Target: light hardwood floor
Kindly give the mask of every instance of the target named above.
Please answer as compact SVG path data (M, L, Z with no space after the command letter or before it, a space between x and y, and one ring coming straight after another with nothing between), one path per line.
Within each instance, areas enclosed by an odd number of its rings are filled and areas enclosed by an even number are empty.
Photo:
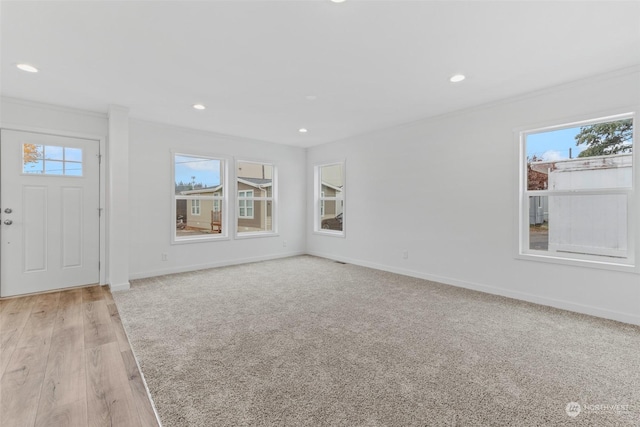
M0 300L0 427L21 426L114 426L133 427L159 426L157 421L111 294L107 287L93 286L78 289Z

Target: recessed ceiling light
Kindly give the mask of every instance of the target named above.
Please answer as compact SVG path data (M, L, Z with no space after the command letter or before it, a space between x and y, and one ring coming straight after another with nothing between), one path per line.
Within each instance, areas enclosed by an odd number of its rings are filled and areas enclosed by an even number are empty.
M193 108L198 110L202 110L206 109L206 106L202 104L195 104L194 103Z
M466 77L464 75L460 74L453 75L450 79L451 82L455 83L463 81Z
M301 133L306 133L309 131L305 128L300 128L298 131Z
M307 95L305 98L310 101L316 100L317 98L317 96L315 95Z
M345 1L346 0L331 0L332 2L337 3L341 3Z
M17 68L18 68L23 71L33 73L37 73L39 70L35 67L29 64L23 63L19 63L21 64L17 64Z

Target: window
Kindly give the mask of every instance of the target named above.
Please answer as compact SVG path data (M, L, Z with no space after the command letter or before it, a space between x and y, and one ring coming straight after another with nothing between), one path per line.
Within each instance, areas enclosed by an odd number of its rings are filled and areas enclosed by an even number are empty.
M245 191L238 191L239 205L239 218L248 219L253 219L254 217L253 213L254 209L253 190L249 190Z
M315 183L315 208L314 231L333 235L344 236L344 163L335 163L333 164L321 165L314 167Z
M629 219L634 218L632 205L634 186L633 136L634 128L633 116L629 114L608 118L521 132L521 161L520 254L546 258L586 261L592 263L634 265L632 236L630 232Z
M248 236L272 233L276 231L274 219L276 198L275 197L276 169L272 164L244 161L238 161L236 173L237 179L238 208L237 229L238 235Z
M212 239L223 237L228 234L222 220L226 218L223 209L226 205L224 188L226 172L226 160L195 155L179 154L174 154L174 179L175 225L172 242L176 242Z
M83 154L81 148L42 145L27 143L22 145L23 159L23 174L30 174L55 175L81 177L83 174Z
M199 216L200 214L200 199L194 199L192 200L191 201L191 214L195 216ZM214 202L215 204L215 199Z

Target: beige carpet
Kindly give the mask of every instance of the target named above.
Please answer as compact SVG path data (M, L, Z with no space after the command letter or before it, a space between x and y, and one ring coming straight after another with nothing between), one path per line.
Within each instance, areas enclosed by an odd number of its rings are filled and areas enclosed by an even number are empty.
M132 290L113 294L164 426L562 426L640 426L640 328L384 272L306 256L133 281Z

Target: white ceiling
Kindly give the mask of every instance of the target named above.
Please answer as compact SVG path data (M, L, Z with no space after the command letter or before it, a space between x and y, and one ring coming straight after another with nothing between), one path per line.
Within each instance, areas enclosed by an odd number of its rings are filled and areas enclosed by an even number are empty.
M640 2L586 1L385 1L349 0L338 5L327 0L267 1L5 1L1 3L2 95L102 112L112 103L129 107L131 117L304 147L448 112L610 71L640 64ZM39 67L38 74L23 73L14 66L23 61ZM449 83L449 76L463 72L468 78L460 84ZM190 107L201 102L209 108L199 112ZM297 132L302 127L309 129L307 135Z

